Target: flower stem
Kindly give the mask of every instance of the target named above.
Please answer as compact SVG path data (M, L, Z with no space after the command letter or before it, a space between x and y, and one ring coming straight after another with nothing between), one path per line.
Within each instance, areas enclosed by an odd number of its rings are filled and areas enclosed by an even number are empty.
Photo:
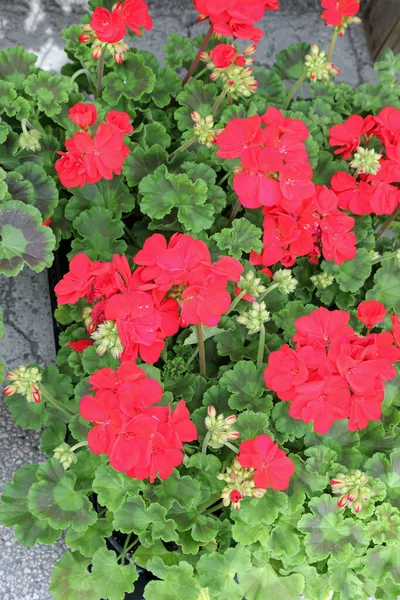
M129 544L132 534L133 533L130 533L125 540L125 542L121 552L117 559L118 560L122 559L121 562L122 563L123 563Z
M258 297L257 302L260 303L265 297L266 296L275 289L276 289L280 286L279 285L278 283L272 283L262 295Z
M223 500L216 505L205 511L205 514L211 514L224 507Z
M241 205L239 199L237 199L230 215L229 218L228 222L227 227L230 227L233 221L236 217L240 209Z
M198 506L197 510L199 513L203 512L213 505L218 499L219 501L221 497L221 493L217 492L211 496L203 503Z
M391 224L396 218L400 212L400 203L393 212L385 222L378 230L376 233L376 239L377 239L382 236L382 235Z
M208 430L203 441L202 448L202 452L203 454L207 454L207 450L208 444L210 440L211 436L211 432L209 431Z
M104 71L105 53L105 48L104 46L101 50L98 61L97 85L97 97L101 97L103 87L102 83Z
M80 69L73 74L70 79L71 83L73 83L80 75L85 74L90 85L91 86L93 86L93 80L91 74L87 69L83 68L81 69Z
M283 110L287 109L291 101L295 94L298 89L306 79L307 75L308 74L304 73L301 76L291 89L288 94L283 105Z
M182 82L184 87L193 74L200 60L200 55L206 48L212 36L213 32L213 25L211 24L207 33L204 38L199 50L195 58Z
M88 446L88 442L87 441L83 441L76 444L70 448L70 451L73 452L75 451L81 447Z
M208 66L204 67L201 71L200 70L198 74L192 77L192 80L196 80L202 76L208 69Z
M69 409L58 402L42 384L40 384L40 392L48 402L50 404L65 414L69 418L75 414Z
M227 441L225 441L224 444L226 446L236 453L237 454L239 453L239 449L234 445Z
M221 186L229 177L231 173L229 171L217 182L217 186Z
M261 368L263 361L265 346L265 328L264 324L261 324L260 331L259 343L257 361L257 369Z
M227 93L224 89L223 91L217 99L214 105L211 110L211 112L210 114L215 116L217 112Z
M196 328L198 344L199 352L200 373L203 377L207 378L206 367L206 362L204 342L202 326L201 322L200 324L196 324Z
M338 35L338 29L339 28L335 27L333 33L331 42L328 54L327 61L330 63L332 60L332 58L334 50Z
M185 142L173 152L169 155L168 159L170 162L178 152L183 151L187 149L193 145L197 140L197 136L193 136L193 137L189 139Z
M234 300L233 300L229 309L225 314L227 315L235 308L242 298L246 295L247 291L245 290L241 290L241 291Z
M379 263L396 257L399 253L399 251L395 251L376 258L371 261L371 265L374 265Z

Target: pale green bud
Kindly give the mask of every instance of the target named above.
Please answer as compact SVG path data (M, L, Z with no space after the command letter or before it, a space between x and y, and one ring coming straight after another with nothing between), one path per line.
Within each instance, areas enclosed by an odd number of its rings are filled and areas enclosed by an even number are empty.
M297 286L298 282L293 276L291 271L286 269L280 269L274 273L273 282L278 284L278 288L281 293L285 294L289 294L293 292Z
M238 284L238 288L244 291L252 297L255 298L266 290L265 286L261 284L261 279L256 277L255 271L249 271L240 277L240 280Z
M21 133L18 141L19 147L23 150L29 150L33 152L40 151L41 147L39 140L42 134L36 129L32 129L30 130L26 130Z
M4 389L4 395L9 396L18 393L26 397L27 401L39 403L41 398L39 385L42 379L42 375L37 367L29 367L21 366L12 371L7 373L7 377L12 383Z
M77 462L77 458L71 448L67 443L64 442L54 449L53 453L53 457L59 461L66 471L72 464Z
M305 64L306 72L311 81L328 81L331 76L336 76L340 73L339 69L329 62L325 51L320 49L316 44L312 44L310 54L306 55L305 60Z
M97 328L90 336L95 340L96 353L100 356L109 351L115 358L119 358L124 349L119 337L116 321L107 320L100 324Z
M335 279L333 275L330 275L324 272L321 272L321 273L314 275L310 277L311 282L318 288L323 289L325 289L334 283Z
M360 146L355 153L352 161L349 166L357 170L359 174L367 174L376 175L379 170L380 170L381 166L379 162L383 155L378 153L373 149L367 149Z
M249 331L250 335L257 333L261 328L263 324L271 319L271 314L266 308L265 302L258 303L254 302L249 310L240 314L237 318L237 321L245 326Z

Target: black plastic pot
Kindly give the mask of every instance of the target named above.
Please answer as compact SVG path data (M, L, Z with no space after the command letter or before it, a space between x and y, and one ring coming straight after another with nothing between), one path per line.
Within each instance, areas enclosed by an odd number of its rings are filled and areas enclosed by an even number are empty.
M59 342L59 336L61 332L65 330L65 327L57 322L54 317L54 312L57 307L57 300L54 291L55 286L69 270L69 263L67 255L71 248L69 241L63 240L60 244L59 249L55 252L55 256L53 264L48 270L48 276L52 314L53 330L56 349L58 351L60 347ZM156 579L150 572L136 565L139 577L135 583L135 589L133 593L125 594L125 600L143 600L143 594L145 587L149 581ZM123 546L117 538L122 535L115 531L107 540L107 545L109 549L116 550L119 554L123 551ZM96 511L99 512L104 507L99 507L96 496L94 494L90 498Z

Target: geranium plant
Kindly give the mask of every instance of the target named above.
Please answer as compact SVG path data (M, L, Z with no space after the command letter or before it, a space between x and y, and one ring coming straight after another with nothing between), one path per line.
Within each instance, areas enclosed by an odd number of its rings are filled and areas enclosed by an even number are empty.
M400 360L400 251L399 247L400 115L399 61L389 50L377 66L379 85L334 84L339 68L332 63L335 47L348 27L359 23L357 0L322 0L321 18L333 33L329 50L304 42L279 53L271 70L257 67L257 44L264 33L256 25L266 11L279 9L278 0L194 0L205 35L193 40L171 32L162 68L151 53L129 46L127 39L152 28L152 20L144 0L126 0L114 4L93 0L82 24L63 31L69 61L57 76L35 67L35 57L19 47L0 51L0 166L0 270L10 277L26 264L38 271L50 265L60 240L69 240L69 269L54 288L58 303L55 317L64 327L55 366L23 365L7 374L6 401L18 425L43 431L40 449L49 457L43 464L24 466L4 488L0 516L22 545L51 544L64 534L68 549L54 568L49 589L56 600L121 600L134 589L141 568L147 570L146 600L292 600L303 594L307 600L394 600L400 591L400 400L396 365Z

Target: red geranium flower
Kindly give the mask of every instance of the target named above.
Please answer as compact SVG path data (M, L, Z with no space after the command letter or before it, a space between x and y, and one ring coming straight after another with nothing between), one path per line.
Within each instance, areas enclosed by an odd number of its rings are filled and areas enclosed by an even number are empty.
M79 102L69 109L68 118L81 128L86 129L91 126L95 124L97 120L97 108L92 104Z
M74 341L67 342L67 345L79 353L81 353L87 348L93 345L94 344L93 340L89 339L83 339L73 342Z
M397 313L393 315L392 315L391 319L392 323L392 333L396 344L400 349L400 326L398 314Z
M134 129L130 122L131 120L129 115L125 112L118 111L112 110L107 113L106 119L106 123L122 134L128 134L133 133Z
M364 132L364 119L358 115L352 115L342 124L333 125L329 132L330 138L328 143L332 146L338 146L340 147L333 152L336 154L342 154L344 159L348 159L353 152L360 146L361 137Z
M295 392L295 386L301 385L307 381L309 375L308 370L301 362L297 353L286 344L277 351L270 353L268 361L268 365L264 373L264 378L266 386L275 391L280 399L285 401L293 399L293 395Z
M84 253L79 253L71 259L69 267L69 272L65 275L61 281L57 283L54 289L57 296L58 304L75 304L81 298L86 296L91 290L95 277L95 272L101 267L101 263L97 262L92 262Z
M350 17L356 15L360 9L360 2L356 0L322 0L322 8L326 9L322 12L322 17L327 25L336 26L342 25L343 21L343 17Z
M151 30L153 25L151 16L149 15L148 6L144 0L126 0L122 3L118 3L118 8L121 8L124 19L129 28L133 30L138 36L142 35L141 27L147 30Z
M290 212L296 212L301 205L302 200L312 197L315 193L315 184L311 181L313 172L310 163L291 162L284 165L280 172L280 187L283 197L280 202L281 206L286 210Z
M241 160L243 170L236 174L233 181L233 186L242 205L248 208L257 208L261 206L271 206L278 205L281 200L282 195L280 189L279 183L276 178L270 177L281 169L283 165L282 159L278 152L269 148L253 147L245 150L242 155Z
M295 322L295 326L297 333L293 336L293 340L297 343L299 347L304 345L321 346L327 346L334 337L340 336L345 338L347 335L351 335L353 331L351 327L347 325L350 319L350 315L348 312L339 310L329 310L321 306L309 315L298 318Z
M116 371L110 368L103 368L92 374L89 378L89 382L92 386L90 389L98 391L99 390L110 390L115 393L121 384L131 382L139 381L146 378L145 372L137 366L135 362L127 361L120 365Z
M255 488L266 489L271 487L276 490L284 490L288 488L290 479L293 475L295 471L295 466L291 459L287 457L284 451L279 449L278 444L273 442L269 435L260 435L253 439L241 442L238 460L244 468L255 468L254 480Z
M222 315L229 309L231 302L231 296L225 288L225 284L216 283L209 285L206 280L204 285L189 285L182 294L182 303L181 316L184 321L189 324L197 324L201 323L209 327L212 327L217 325Z
M92 15L90 22L90 26L96 33L98 39L103 42L106 42L111 44L116 43L122 40L126 34L126 22L124 16L120 10L115 9L111 12L107 9L103 7L96 7Z
M382 411L382 404L384 397L384 389L379 389L376 391L371 390L371 393L364 395L352 395L350 404L348 430L355 431L359 429L365 429L370 421L377 421L381 417Z
M357 318L370 329L380 322L383 321L388 311L381 302L374 300L369 301L364 301L359 304L357 310Z
M254 146L259 146L263 141L264 132L261 128L261 118L257 116L253 116L245 119L237 118L230 120L225 128L219 135L217 140L217 144L220 148L217 152L217 157L231 159L240 158L245 150Z
M332 190L337 194L339 208L346 210L350 210L353 214L359 215L370 214L372 211L371 205L372 189L370 185L363 181L358 181L349 174L341 171L334 174L330 182Z
M94 427L88 432L88 439L89 447L94 454L109 454L117 438L118 433L121 429L123 417L119 409L119 403L116 397L112 392L105 390L98 391L95 397L91 396L86 396L81 399L80 406L80 413L83 419L94 422Z
M83 187L87 181L87 172L85 163L82 155L70 152L66 153L59 151L61 158L56 161L55 168L58 174L61 184L67 188L79 187Z
M140 414L123 424L109 454L110 464L116 471L126 472L131 470L138 464L147 464L150 456L151 440L156 433L158 425L158 420L152 416L147 414Z
M214 47L210 53L210 56L215 67L223 69L228 67L234 62L236 58L237 52L233 46L229 44L219 44Z

